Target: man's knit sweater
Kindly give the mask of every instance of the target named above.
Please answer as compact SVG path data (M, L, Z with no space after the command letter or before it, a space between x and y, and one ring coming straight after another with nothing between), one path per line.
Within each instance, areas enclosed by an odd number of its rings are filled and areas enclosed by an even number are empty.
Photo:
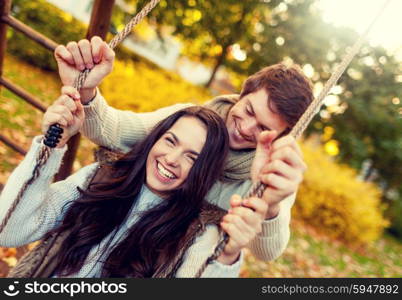
M194 105L190 103L178 104L163 108L153 112L141 113L135 113L131 111L123 111L115 109L107 104L98 89L96 96L89 104L84 106L86 117L81 133L97 144L113 150L128 152L134 144L145 137L155 125L156 123L179 110ZM295 200L295 194L281 201L279 215L272 219L264 221L262 225L262 232L250 243L249 247L254 256L262 260L272 260L280 256L286 247L289 240L290 234L289 226L291 215L291 208ZM249 179L232 183L227 183L217 182L213 187L207 196L208 201L217 205L224 209L230 209L229 199L234 194L245 195L252 183Z
M85 189L89 181L99 164L94 163L83 168L62 181L51 183L60 166L63 156L67 148L67 144L62 148L53 149L49 158L45 165L41 168L40 175L29 187L9 220L8 224L0 235L0 246L7 247L18 247L32 242L41 239L45 233L56 227L61 222L70 204L80 196L77 187ZM102 264L111 250L118 242L123 240L127 231L139 218L140 213L154 206L163 200L153 193L144 185L139 196L138 202L132 207L129 216L119 229L112 232L97 246L92 248L79 272L68 277L100 277ZM0 223L15 199L23 184L32 174L40 147L45 147L42 143L42 135L34 138L31 148L23 160L11 174L0 196ZM194 243L186 252L181 266L176 273L176 277L193 277L201 265L213 252L219 240L219 235L216 225L207 225L204 233L196 239ZM232 265L225 265L216 261L209 265L201 277L237 277L239 273L243 255Z

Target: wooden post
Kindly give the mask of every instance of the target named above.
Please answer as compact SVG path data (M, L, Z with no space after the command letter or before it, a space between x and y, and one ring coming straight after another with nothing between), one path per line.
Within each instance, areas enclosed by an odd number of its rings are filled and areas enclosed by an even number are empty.
M7 24L0 22L0 78L3 74L3 67L6 50L7 40ZM4 0L0 1L0 11L1 17L8 15L10 11L11 7L11 0Z
M95 0L92 10L90 22L87 33L86 38L89 39L95 35L99 36L105 40L109 29L113 6L115 1L113 0ZM71 138L68 143L68 150L65 155L63 159L64 162L63 167L56 176L55 179L56 181L65 179L71 173L73 164L78 148L80 140L80 133Z
M92 10L91 16L90 23L87 33L87 38L89 39L94 36L98 36L102 38L102 39L106 39L109 29L112 12L115 0L95 0Z

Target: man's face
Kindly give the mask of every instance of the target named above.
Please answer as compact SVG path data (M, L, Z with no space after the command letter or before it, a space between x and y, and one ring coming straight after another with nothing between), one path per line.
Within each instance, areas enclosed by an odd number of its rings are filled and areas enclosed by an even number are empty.
M258 137L261 132L265 130L276 130L280 134L288 127L287 123L276 113L271 110L268 105L268 95L265 89L261 89L242 98L230 109L226 123L229 135L229 142L230 148L235 150L251 148L256 148Z

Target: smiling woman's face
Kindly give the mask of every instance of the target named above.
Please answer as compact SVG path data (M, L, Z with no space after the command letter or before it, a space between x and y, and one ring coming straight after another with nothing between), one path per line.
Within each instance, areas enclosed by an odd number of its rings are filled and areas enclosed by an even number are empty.
M164 133L151 149L148 155L146 165L146 184L149 189L155 193L162 196L168 191L172 190L180 186L187 178L190 170L198 156L201 152L206 140L207 132L205 125L197 118L188 116L184 116L177 120L171 128Z

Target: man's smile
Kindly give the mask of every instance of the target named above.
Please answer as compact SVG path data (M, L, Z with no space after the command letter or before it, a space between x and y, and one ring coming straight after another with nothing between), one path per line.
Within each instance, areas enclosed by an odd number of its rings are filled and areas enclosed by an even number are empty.
M240 142L245 141L250 142L254 142L252 138L244 134L240 128L238 123L236 119L234 117L235 129L235 134L238 140L240 140Z

